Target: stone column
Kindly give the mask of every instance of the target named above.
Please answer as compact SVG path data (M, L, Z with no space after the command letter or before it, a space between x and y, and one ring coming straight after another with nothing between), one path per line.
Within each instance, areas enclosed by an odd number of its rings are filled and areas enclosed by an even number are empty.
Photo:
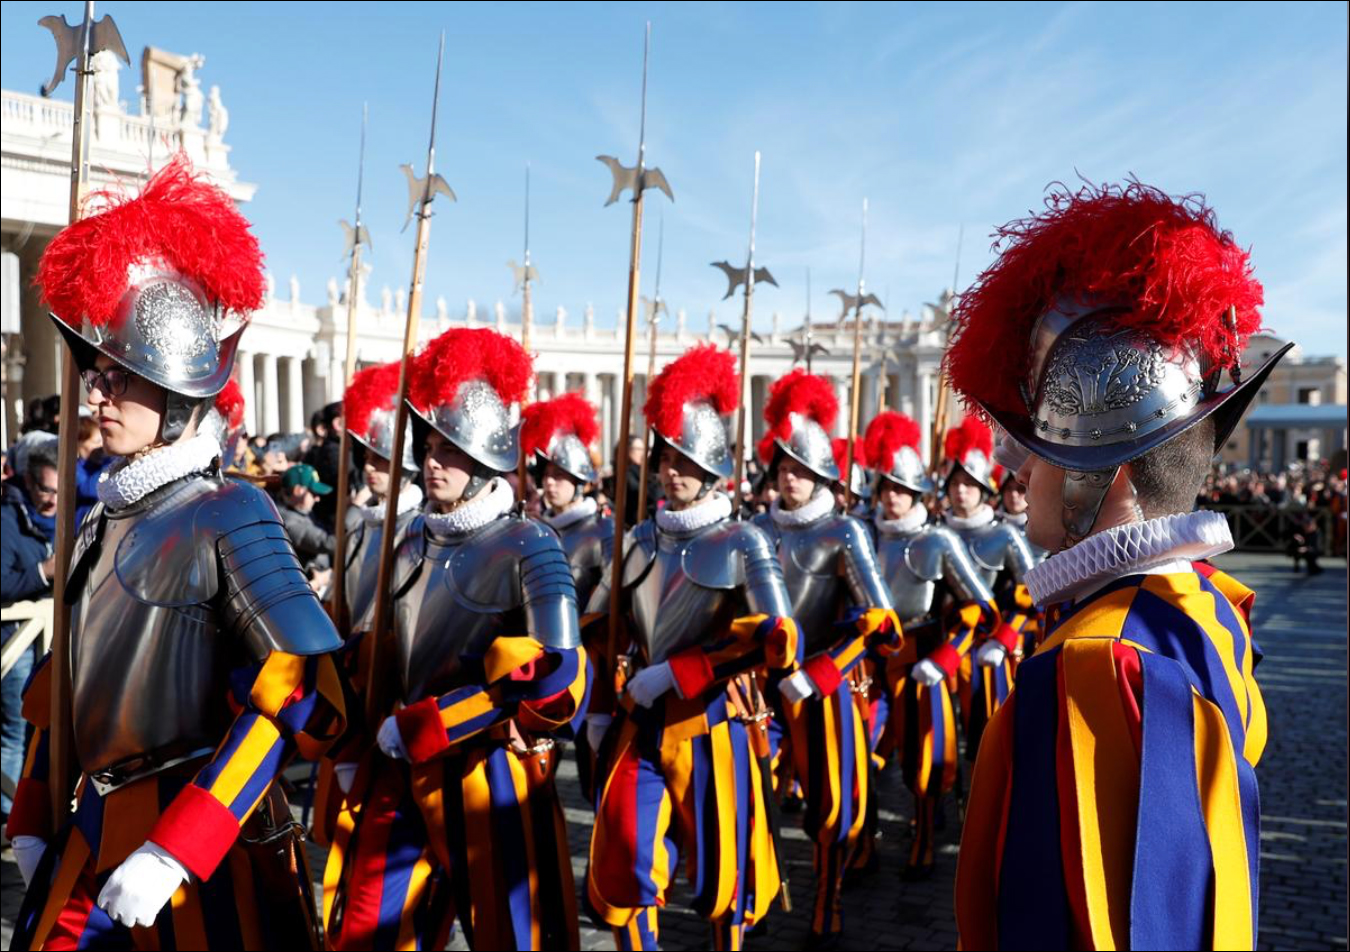
M254 373L254 353L239 351L236 357L236 364L240 389L244 397L244 428L251 437L259 433L257 406L258 401Z
M284 358L285 363L287 394L286 418L285 429L291 432L300 432L305 428L306 422L304 415L303 382L301 367L302 358L298 356L288 356Z
M840 410L832 436L847 436L847 430L850 402L850 385L851 381L849 377L835 377L833 381Z
M925 370L919 370L917 377L916 411L915 418L920 427L921 457L926 461L932 459L931 450L931 431L934 411L932 389L933 375Z
M274 354L266 353L260 355L262 360L261 372L262 380L262 402L261 413L263 434L270 434L280 431L280 419L278 401L278 374L277 361Z

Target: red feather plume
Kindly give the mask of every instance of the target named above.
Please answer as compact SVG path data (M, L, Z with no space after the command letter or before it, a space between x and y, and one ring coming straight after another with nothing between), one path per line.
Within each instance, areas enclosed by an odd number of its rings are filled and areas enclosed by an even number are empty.
M773 436L787 441L791 434L791 414L795 413L811 417L828 432L833 426L837 417L839 408L833 385L823 377L811 374L799 368L780 378L772 384L764 410L764 417Z
M596 408L581 393L569 392L551 400L533 403L523 410L520 438L522 453L531 456L536 452L545 452L555 433L574 433L582 444L589 448L600 433Z
M351 383L343 395L343 410L344 424L348 431L365 438L373 412L393 408L397 402L401 361L393 361L385 364L364 368L353 375Z
M693 347L663 369L651 383L643 410L648 423L662 435L674 437L681 432L683 405L695 401L709 401L720 416L736 410L740 395L740 381L734 355L711 344L701 344Z
M948 429L944 439L944 459L950 462L963 460L970 451L979 449L987 458L992 458L993 446L993 436L991 428L973 413L966 415L959 426Z
M865 453L874 468L887 471L893 466L895 455L902 447L908 446L919 452L921 436L919 425L912 418L895 411L884 411L872 419L867 428L865 439Z
M107 202L105 208L63 229L50 243L42 257L35 280L53 312L76 327L85 318L98 327L109 323L128 288L128 271L137 262L159 260L200 283L209 298L243 319L263 305L265 289L261 250L249 224L225 192L196 175L184 153L180 153L151 177L136 197L104 191L90 196L91 201Z
M848 440L843 437L833 438L831 442L833 456L836 466L842 477L845 472L847 458ZM865 445L865 440L859 436L854 438L854 463L865 469L870 467L870 456Z
M245 406L245 398L237 381L232 378L226 382L224 387L216 396L214 406L225 420L229 431L237 430L242 425Z
M766 466L772 462L775 446L775 435L772 431L768 431L756 444L756 452L758 457Z
M425 413L432 407L452 402L463 383L476 379L485 379L507 405L521 402L526 394L532 371L532 360L517 341L490 329L451 328L430 342L413 363L409 394L412 405Z
M1123 186L1086 187L1074 193L1061 184L1050 189L1043 213L1005 225L996 231L994 248L1001 255L958 300L953 317L955 325L945 364L953 386L969 405L979 404L1002 411L1026 412L1015 369L1026 366L1030 334L1035 321L1059 299L1128 303L1132 309L1116 319L1121 325L1142 330L1166 347L1190 340L1214 366L1235 367L1249 336L1260 328L1263 287L1253 276L1249 256L1219 224L1201 196L1172 197L1134 180ZM1228 308L1236 307L1236 334L1226 325Z

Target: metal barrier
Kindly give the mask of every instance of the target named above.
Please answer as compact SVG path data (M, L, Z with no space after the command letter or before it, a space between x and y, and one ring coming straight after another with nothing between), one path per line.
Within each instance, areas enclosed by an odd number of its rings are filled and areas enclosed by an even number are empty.
M53 614L53 602L50 597L42 600L17 602L0 609L0 623L19 622L19 626L5 642L0 657L0 677L6 676L22 654L36 642L40 644L39 658L50 650L52 636Z
M1295 529L1310 512L1316 517L1319 526L1320 552L1323 556L1333 554L1335 523L1333 513L1326 509L1280 508L1257 505L1230 505L1208 504L1201 508L1222 513L1226 516L1238 551L1286 552Z

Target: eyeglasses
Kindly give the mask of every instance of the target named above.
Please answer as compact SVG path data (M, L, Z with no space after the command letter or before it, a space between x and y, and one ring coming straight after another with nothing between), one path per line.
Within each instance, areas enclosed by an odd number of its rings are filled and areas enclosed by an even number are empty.
M136 375L120 368L112 367L102 371L93 368L82 371L81 376L87 392L91 393L96 389L106 397L115 397L123 395L126 391L131 379Z

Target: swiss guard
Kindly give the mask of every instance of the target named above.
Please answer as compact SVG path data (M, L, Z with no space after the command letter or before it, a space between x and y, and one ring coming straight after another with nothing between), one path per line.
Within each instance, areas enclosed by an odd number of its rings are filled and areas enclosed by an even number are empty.
M624 553L621 602L627 636L618 648L628 656L630 674L618 702L594 706L586 724L602 763L588 873L588 899L623 949L658 948L658 915L682 853L696 911L711 922L713 949L739 949L745 927L762 920L781 885L772 816L765 690L775 691L780 681L800 700L810 689L798 671L798 636L779 563L770 540L753 524L732 520L732 500L719 489L733 473L732 450L723 417L735 410L741 389L731 353L701 344L666 366L652 382L644 412L653 434L652 455L666 501L655 517L634 527ZM592 597L590 609L603 612L610 601L608 573Z
M1191 509L1211 461L1284 351L1245 373L1239 355L1260 321L1261 290L1248 257L1199 197L1175 198L1133 181L1125 186L1052 191L1044 213L1001 228L1002 254L961 299L947 365L955 390L1009 433L1008 455L1029 495L1027 537L1053 554L1025 575L1031 597L1052 615L1045 642L1017 668L1016 688L991 719L979 749L958 865L956 909L962 947L1251 949L1256 935L1259 813L1255 768L1266 742L1266 709L1252 671L1261 657L1249 628L1254 593L1204 561L1234 545L1224 516Z
M47 806L50 663L37 672L25 697L25 715L37 728L8 827L28 890L17 924L13 948L305 948L317 944L308 870L285 797L275 780L295 754L317 758L344 726L342 694L332 654L341 642L299 565L273 503L258 488L221 476L223 422L212 404L228 380L247 317L263 304L264 279L258 243L230 197L198 177L180 155L153 176L135 199L105 194L102 210L66 228L47 246L36 279L78 366L108 453L121 458L98 485L99 500L81 528L68 575L74 751L79 769L74 816L54 819Z
M904 876L909 879L927 878L934 868L936 820L943 796L951 792L958 782L957 727L950 686L963 663L967 663L976 639L988 631L996 616L993 597L956 532L931 518L923 498L935 489L919 454L921 429L911 418L894 411L884 411L872 420L866 431L865 455L876 475L873 526L879 568L906 635L905 648L885 665L885 683L873 717L873 740L882 759L893 750L900 760L903 780L915 799L914 834Z
M489 949L566 949L580 946L575 892L562 813L554 788L555 734L567 734L584 711L588 666L580 641L573 580L555 533L515 512L515 495L504 474L516 471L519 449L513 414L525 394L531 372L529 358L516 341L489 329L451 329L432 341L413 363L410 392L415 452L422 468L427 505L404 533L393 564L393 629L386 649L391 653L388 715L373 724L375 737L353 778L346 800L355 824L337 827L329 859L329 876L336 880L333 901L325 900L330 945L342 949L444 948L457 916L470 947ZM367 638L374 627L369 615L359 625Z
M948 467L944 486L950 507L943 517L943 525L954 531L967 547L973 565L988 589L995 593L997 626L980 639L972 652L963 659L958 674L958 688L967 743L966 756L973 761L985 725L1011 689L1015 667L1022 642L1022 633L1003 621L1003 606L1013 607L1011 594L999 601L998 592L1010 592L1022 582L1035 561L1021 528L1003 521L989 503L997 491L996 468L993 458L993 434L988 424L970 414L944 436L944 454Z
M844 876L867 815L871 751L868 742L870 671L864 662L870 654L884 657L900 649L900 624L891 608L891 598L878 571L872 542L866 527L855 518L837 512L834 485L842 479L828 432L838 415L838 402L829 380L796 369L773 383L764 411L768 430L767 471L779 491L769 510L753 520L775 544L804 648L803 675L810 680L811 695L794 702L786 698L779 708L792 775L801 783L805 797L804 827L814 846L816 892L809 944L816 948L838 946L844 928L840 895Z

